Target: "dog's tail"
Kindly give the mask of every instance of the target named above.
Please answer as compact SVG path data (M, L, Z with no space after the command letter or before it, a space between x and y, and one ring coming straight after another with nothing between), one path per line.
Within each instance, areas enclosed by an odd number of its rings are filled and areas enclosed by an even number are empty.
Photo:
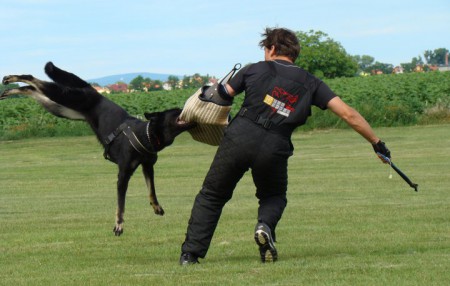
M45 66L45 71L48 76L56 83L66 86L74 88L83 88L88 87L91 85L74 74L73 74L58 68L52 62L48 62Z

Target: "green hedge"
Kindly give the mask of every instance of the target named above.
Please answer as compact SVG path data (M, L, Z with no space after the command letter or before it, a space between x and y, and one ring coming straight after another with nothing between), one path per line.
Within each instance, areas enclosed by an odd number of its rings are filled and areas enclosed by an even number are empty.
M373 127L388 126L397 126L432 123L450 122L450 72L431 72L429 73L414 73L394 75L384 75L326 80L327 84L345 101L360 112L369 122ZM48 113L32 99L23 97L0 100L0 140L14 139L37 136L74 136L92 134L88 126L82 121L75 121L58 118ZM112 94L107 96L112 100L123 107L131 114L138 117L142 117L144 112L156 111L176 107L182 107L187 98L197 90L160 91L147 93L119 94ZM346 126L343 122L330 112L323 112L314 107L312 116L302 129L331 128L341 128ZM238 95L233 106L232 114L236 114L244 97Z
M351 78L343 78L326 81L332 89L348 103L355 108L374 126L398 126L429 123L433 123L441 121L450 121L450 72L432 72L428 73L418 73L398 74ZM323 127L333 126L337 124L341 126L342 123L329 118L331 114L325 113L314 117L319 123L322 119L326 123ZM318 126L314 124L310 127L317 128Z

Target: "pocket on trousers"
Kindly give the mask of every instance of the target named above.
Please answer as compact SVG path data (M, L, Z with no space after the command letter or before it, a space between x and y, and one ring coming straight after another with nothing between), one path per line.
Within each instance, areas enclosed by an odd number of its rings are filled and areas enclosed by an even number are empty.
M288 158L293 155L293 152L294 148L290 138L282 137L277 137L278 141L278 143L274 149L273 155L281 156L287 158Z

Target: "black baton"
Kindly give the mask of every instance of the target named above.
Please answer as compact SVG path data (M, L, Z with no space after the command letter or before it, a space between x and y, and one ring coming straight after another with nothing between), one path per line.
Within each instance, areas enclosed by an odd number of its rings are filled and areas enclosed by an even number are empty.
M418 184L413 183L389 158L378 152L377 151L377 155L383 159L385 161L390 164L390 165L404 180L404 181L408 183L410 187L412 187L417 193L418 191Z

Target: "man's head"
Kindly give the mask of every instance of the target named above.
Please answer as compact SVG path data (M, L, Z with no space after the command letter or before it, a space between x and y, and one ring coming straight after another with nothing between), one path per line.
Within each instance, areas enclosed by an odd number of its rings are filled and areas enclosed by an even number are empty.
M292 31L287 29L281 28L266 28L264 33L261 35L265 38L259 42L261 48L274 51L276 56L284 56L289 58L294 63L300 52L300 45L297 38L296 34Z

